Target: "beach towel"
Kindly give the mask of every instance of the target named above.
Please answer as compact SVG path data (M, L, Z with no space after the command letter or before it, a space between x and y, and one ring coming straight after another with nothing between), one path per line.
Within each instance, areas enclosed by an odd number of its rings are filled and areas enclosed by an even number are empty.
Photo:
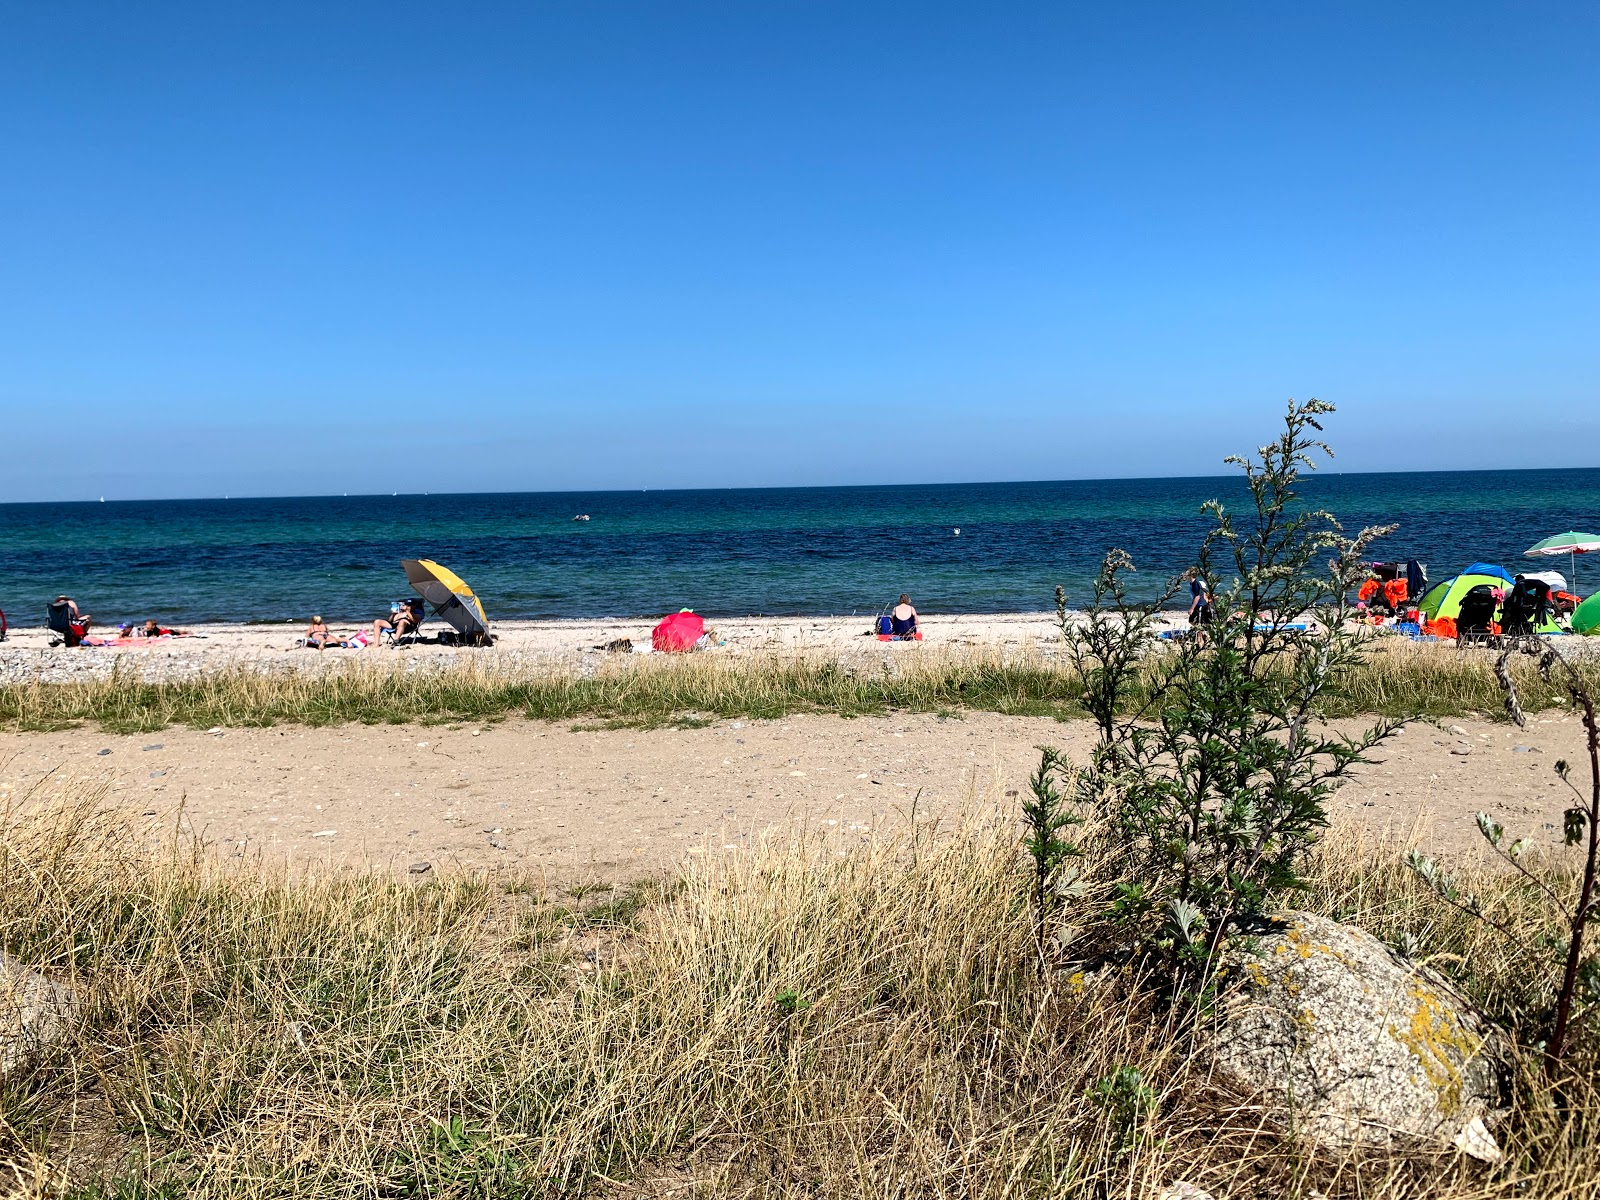
M147 637L141 636L109 638L85 638L81 644L85 646L100 648L141 648L181 638L188 638L198 636L188 632L174 632L163 634L157 637Z
M1254 632L1306 632L1311 628L1308 624L1299 623L1276 626L1268 624L1256 624L1252 627ZM1165 640L1183 640L1198 631L1190 627L1190 629L1176 629L1163 631L1158 635Z

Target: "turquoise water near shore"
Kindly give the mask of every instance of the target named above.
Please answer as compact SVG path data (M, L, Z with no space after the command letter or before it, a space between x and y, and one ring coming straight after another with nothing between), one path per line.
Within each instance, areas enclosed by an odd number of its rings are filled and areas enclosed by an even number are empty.
M1058 582L1080 600L1104 550L1117 545L1132 553L1147 588L1189 565L1209 522L1197 510L1212 497L1236 506L1247 500L1239 477L862 487L0 504L0 606L13 624L37 624L50 597L68 591L101 622L155 617L165 623L302 620L314 611L340 621L371 617L408 592L399 559L429 556L455 569L483 596L491 618L642 616L689 606L708 615L871 613L906 590L925 612L996 612L1049 609ZM1418 557L1438 579L1479 558L1522 569L1521 551L1545 536L1573 528L1600 532L1600 469L1316 475L1305 488L1308 500L1333 510L1348 528L1396 522L1402 527L1379 547L1379 557ZM1600 589L1600 567L1579 560L1580 591Z

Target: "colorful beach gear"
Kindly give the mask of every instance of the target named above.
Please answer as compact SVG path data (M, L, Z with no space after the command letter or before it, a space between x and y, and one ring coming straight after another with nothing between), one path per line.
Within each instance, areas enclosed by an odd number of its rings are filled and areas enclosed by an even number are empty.
M490 640L487 618L481 603L467 584L450 570L431 560L402 560L408 580L414 589L433 609L435 613L470 643L482 643Z
M663 619L652 631L652 647L659 652L678 653L691 651L705 631L704 619L689 610L682 610Z
M1600 634L1600 593L1596 593L1578 604L1571 616L1570 625L1572 632L1576 634L1591 635Z
M1502 566L1483 562L1476 562L1466 567L1460 574L1465 574L1492 576L1502 579L1506 584L1514 583L1514 576Z
M1576 584L1576 555L1600 551L1600 535L1569 530L1542 540L1524 552L1525 557L1554 557L1567 556L1569 560L1569 569Z
M1600 551L1600 535L1572 531L1568 531L1542 540L1524 552L1526 557L1548 557L1571 556Z
M1460 613L1461 602L1473 587L1486 584L1494 588L1504 590L1511 581L1504 573L1492 574L1472 572L1464 572L1435 584L1425 593L1418 605L1419 611L1425 620L1432 621L1441 618L1456 619Z

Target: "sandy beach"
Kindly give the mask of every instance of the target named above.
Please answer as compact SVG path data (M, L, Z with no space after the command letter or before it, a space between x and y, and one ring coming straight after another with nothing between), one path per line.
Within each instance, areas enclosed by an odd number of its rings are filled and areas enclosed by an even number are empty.
M304 673L343 669L354 663L411 669L443 669L457 663L474 663L501 670L585 669L617 654L604 648L622 638L647 648L655 618L608 618L585 620L535 620L494 622L495 644L484 648L443 647L432 640L439 623L424 625L425 640L413 644L319 651L298 646L305 624L199 624L186 629L192 636L151 640L136 639L106 647L51 648L51 631L41 626L13 628L0 649L0 684L36 681L53 683L109 677L114 672L153 681L185 679L225 669ZM707 653L714 655L825 655L847 664L950 651L1055 656L1061 644L1055 612L1030 613L926 615L920 618L923 642L884 642L870 634L871 616L751 617L707 620L717 639ZM1600 638L1565 637L1558 644L1569 657L1600 654ZM1186 612L1171 609L1161 616L1158 628L1167 632L1188 629ZM357 632L359 626L334 623L336 637ZM108 636L96 628L90 636Z
M1014 805L1045 742L1084 758L1093 737L1088 723L965 711L952 717L908 712L856 719L806 714L772 721L720 720L705 728L619 729L525 720L412 725L188 729L121 736L86 727L63 732L0 734L0 786L13 798L58 778L93 779L156 840L179 828L198 835L224 857L384 866L397 872L516 868L619 879L668 870L691 855L737 853L775 824L801 822L859 834L918 815L936 821L967 803ZM1375 835L1418 837L1435 850L1471 851L1477 843L1472 817L1481 808L1542 844L1557 846L1566 793L1556 785L1550 764L1581 751L1578 722L1558 712L1539 716L1522 732L1480 717L1409 727L1336 796L1331 815ZM473 663L504 670L585 669L606 658L634 659L601 648L620 637L649 644L649 620L504 622L493 648L461 649L431 644L319 652L295 647L302 626L218 625L195 627L196 636L116 648L51 649L45 629L17 629L0 649L0 681L63 681L134 672L152 681L189 678L227 669L315 673L371 664L410 672ZM953 651L1050 656L1060 648L1054 613L926 617L924 642L879 642L862 617L717 620L711 655L826 655L849 663Z
M0 735L0 786L16 797L56 775L103 784L108 802L132 812L153 841L179 828L201 835L220 855L359 865L537 869L562 877L626 878L666 870L692 855L740 852L774 824L800 822L858 834L911 819L939 819L965 803L1014 805L1045 742L1083 759L1094 734L1088 723L970 712L952 719L911 713L853 719L810 714L773 721L720 721L701 729L604 729L513 719L493 724L242 728L209 732L181 728L123 736L94 730ZM1581 752L1581 725L1571 717L1547 713L1522 730L1482 719L1411 725L1335 796L1330 813L1375 835L1418 836L1435 851L1468 852L1479 843L1472 815L1481 809L1539 845L1556 847L1569 792L1557 786L1551 764Z
M494 622L495 645L479 649L440 646L428 640L395 648L306 650L295 645L306 629L304 623L261 625L227 624L191 626L189 637L142 640L106 647L50 648L51 632L43 627L13 628L7 641L0 644L0 682L40 679L48 682L103 677L115 670L155 679L181 678L228 667L273 671L334 669L351 662L476 662L505 666L569 665L605 656L604 646L624 638L648 647L655 618ZM870 635L871 616L710 619L718 640L710 653L734 655L762 653L830 653L845 659L872 654L915 654L926 650L985 647L1008 651L1053 650L1060 638L1054 612L1009 614L933 615L920 618L925 641L885 643ZM1168 622L1172 628L1186 627L1185 614L1176 610ZM334 624L335 635L357 632L357 626ZM431 638L439 623L429 622L423 632Z
M132 813L153 843L179 829L200 836L221 856L291 862L381 866L403 873L451 868L545 870L557 876L622 879L669 870L692 855L740 852L772 825L802 823L859 835L912 818L939 821L964 804L1015 806L1044 743L1084 759L1093 739L1090 723L969 711L953 714L901 713L853 718L808 714L774 720L722 719L700 728L631 729L522 719L425 724L182 728L118 736L87 725L66 731L0 734L0 803L67 780L90 781L103 789L107 803ZM1580 722L1560 711L1535 715L1523 731L1481 716L1410 725L1335 795L1329 815L1369 834L1417 838L1434 850L1469 853L1479 844L1472 815L1481 809L1541 845L1557 847L1568 793L1556 783L1552 764L1582 754ZM206 644L201 665L286 659L270 633L248 630ZM576 625L528 630L522 653L570 657L588 640L629 626ZM848 626L810 621L801 629L746 633L752 639L790 634L789 646L847 646ZM1044 618L986 619L1012 636L999 645L1031 646L1047 636ZM917 653L917 646L872 642L873 653Z

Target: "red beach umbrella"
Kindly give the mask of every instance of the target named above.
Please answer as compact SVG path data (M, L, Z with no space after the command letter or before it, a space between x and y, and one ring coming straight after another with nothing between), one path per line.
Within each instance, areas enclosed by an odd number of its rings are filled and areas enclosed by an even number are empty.
M652 646L658 652L687 652L694 649L696 642L704 634L705 624L703 618L688 609L665 617L652 631Z

